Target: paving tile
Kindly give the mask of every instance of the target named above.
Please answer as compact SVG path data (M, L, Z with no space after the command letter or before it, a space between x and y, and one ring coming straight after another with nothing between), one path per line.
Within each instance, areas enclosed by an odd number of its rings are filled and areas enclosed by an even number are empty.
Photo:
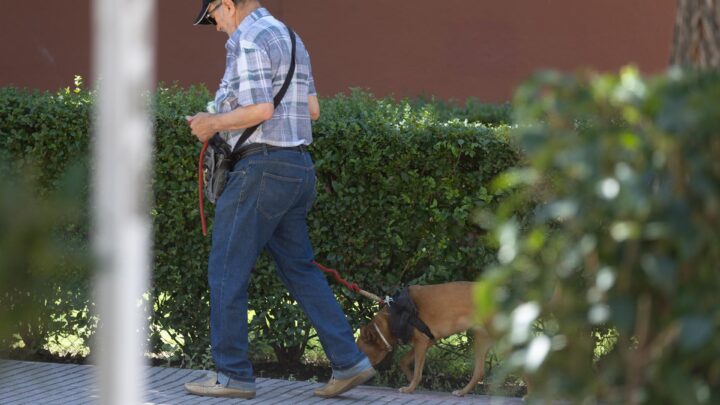
M322 382L291 381L265 378L257 378L258 396L251 400L201 397L188 394L184 391L183 384L201 377L206 371L159 367L148 367L145 371L146 384L145 405L282 405L286 404L301 405L363 405L368 404L391 405L462 405L466 404L489 405L522 405L522 400L517 398L470 395L460 398L450 394L419 390L412 394L400 394L396 388L368 386L358 387L336 398L325 399L314 396L313 391L322 386ZM0 404L7 405L43 404L86 405L99 403L99 391L96 385L96 367L92 365L82 365L24 362L0 359Z

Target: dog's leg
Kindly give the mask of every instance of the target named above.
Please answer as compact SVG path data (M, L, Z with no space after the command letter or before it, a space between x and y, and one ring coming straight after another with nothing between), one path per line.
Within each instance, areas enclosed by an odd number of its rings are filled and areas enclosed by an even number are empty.
M479 381L483 379L485 372L484 368L485 364L485 360L492 343L487 333L481 329L476 329L474 336L475 362L473 374L468 384L463 389L459 390L453 391L453 395L459 396L463 396L474 390Z
M400 359L399 364L400 368L406 377L409 383L411 382L413 377L413 373L410 369L409 365L413 362L414 358L414 347L411 346L411 349Z
M423 335L423 336L418 339L414 339L413 349L414 355L414 369L412 378L409 386L400 388L399 391L403 393L412 393L417 387L421 381L427 350L433 343Z

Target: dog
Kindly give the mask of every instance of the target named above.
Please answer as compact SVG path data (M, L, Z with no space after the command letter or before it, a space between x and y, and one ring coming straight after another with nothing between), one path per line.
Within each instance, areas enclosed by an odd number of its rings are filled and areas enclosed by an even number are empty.
M475 364L473 374L469 382L464 388L453 392L457 396L463 396L472 391L484 376L484 363L492 342L487 329L475 323L472 293L474 283L461 281L434 285L417 285L409 287L409 295L416 307L418 316L427 326L436 340L441 339L471 329L474 333ZM362 327L357 342L358 347L364 352L373 366L377 366L401 341L391 332L390 319L390 312L387 305L382 307L369 324ZM401 393L412 393L418 386L421 380L427 351L434 343L427 335L414 328L408 344L412 346L411 350L401 358L399 364L401 369L410 382L408 386L400 388ZM414 371L410 370L410 363L414 363Z

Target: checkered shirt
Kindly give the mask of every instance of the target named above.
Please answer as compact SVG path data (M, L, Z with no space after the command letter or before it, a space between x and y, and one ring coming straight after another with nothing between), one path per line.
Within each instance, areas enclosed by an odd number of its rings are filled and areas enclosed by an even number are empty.
M215 98L216 110L221 113L260 103L273 103L273 99L282 86L290 67L292 46L287 27L275 18L264 8L258 8L245 18L226 43L227 54L226 69ZM263 143L284 147L302 145L309 145L312 141L312 132L308 104L308 96L316 94L309 55L300 37L296 35L296 70L291 83L280 105L276 108L272 119L264 122L245 143ZM224 139L233 147L244 130L221 132Z

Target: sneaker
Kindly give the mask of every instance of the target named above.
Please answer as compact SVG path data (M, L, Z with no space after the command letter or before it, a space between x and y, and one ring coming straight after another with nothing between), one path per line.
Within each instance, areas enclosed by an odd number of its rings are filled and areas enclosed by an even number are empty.
M371 379L377 373L372 367L366 370L351 378L342 380L331 378L328 384L321 388L314 391L314 395L325 398L331 398L339 395Z
M245 390L237 388L228 387L217 382L217 373L209 373L207 379L201 381L185 383L184 386L187 392L195 395L215 397L225 397L251 399L255 397L256 393L254 390Z

